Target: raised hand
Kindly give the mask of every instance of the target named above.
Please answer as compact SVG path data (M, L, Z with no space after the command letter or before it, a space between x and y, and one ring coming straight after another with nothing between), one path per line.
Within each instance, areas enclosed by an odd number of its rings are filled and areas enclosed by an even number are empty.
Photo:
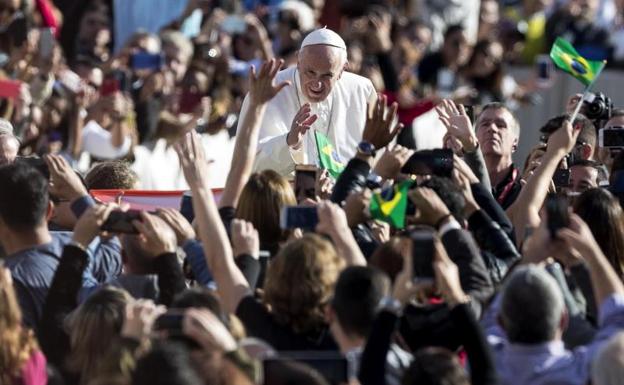
M465 293L461 286L458 269L457 265L450 259L440 241L436 239L435 244L435 249L436 253L434 258L433 265L437 289L450 307L454 306L458 304L468 302L470 298Z
M310 128L313 123L317 120L318 116L315 114L311 114L311 108L308 102L301 107L293 120L290 131L287 136L287 143L290 147L294 149L298 149L301 147L303 138L306 133Z
M100 233L100 229L107 219L110 213L117 205L109 204L104 205L96 205L91 207L80 217L75 226L73 234L73 241L85 248L89 245L96 236Z
M166 307L162 306L157 306L152 300L136 300L126 305L125 317L121 332L122 336L135 339L141 341L147 339L150 335L152 331L152 327L155 321L158 317L166 312Z
M387 97L384 95L379 95L377 101L368 105L368 114L366 124L363 133L362 140L370 143L374 145L375 149L379 150L387 145L396 137L403 127L402 123L393 124L397 116L398 105L395 101L389 108L387 104Z
M207 188L209 177L208 164L199 134L195 131L191 131L184 136L175 146L185 178L191 189Z
M165 221L156 216L143 211L141 213L141 221L135 220L133 224L140 234L140 242L144 250L153 257L157 257L165 253L172 253L176 251L177 240L174 231L169 227Z
M330 176L327 170L323 169L316 173L315 188L315 192L316 196L322 200L329 199L332 193L334 185L334 180Z
M217 349L226 352L235 351L238 345L230 333L220 320L210 311L206 309L190 308L185 313L182 323L182 330L184 334L195 341L203 348L207 350L212 350Z
M569 153L574 147L580 131L581 127L573 127L569 121L565 120L560 128L555 131L549 136L547 144L546 153L554 154L555 153L562 157Z
M466 151L471 152L476 149L478 142L471 123L463 105L456 105L452 100L444 99L436 108L440 120L447 129L447 132L459 140Z
M399 145L395 145L392 150L388 149L385 151L377 163L374 168L374 172L385 180L392 179L396 179L401 169L412 155L415 151Z
M164 220L174 232L176 236L178 245L181 246L188 241L196 238L196 234L194 228L179 211L171 208L162 208L157 210L157 216Z
M440 220L450 214L450 212L448 208L434 190L424 187L419 187L409 191L408 196L417 208L416 219L419 223L424 223L433 226L439 223Z
M65 199L72 201L88 194L87 190L80 178L63 157L58 155L49 154L44 156L44 159L50 172L50 193L55 197L61 199Z
M285 81L279 84L274 84L274 80L276 75L284 63L284 60L271 59L262 64L259 71L256 74L256 69L252 66L250 70L250 89L249 94L251 103L258 105L265 104L278 94L283 88L291 84L291 81Z
M235 257L245 254L258 258L259 256L260 244L258 232L254 227L252 223L242 220L234 219L232 223L231 235L232 239L233 253Z

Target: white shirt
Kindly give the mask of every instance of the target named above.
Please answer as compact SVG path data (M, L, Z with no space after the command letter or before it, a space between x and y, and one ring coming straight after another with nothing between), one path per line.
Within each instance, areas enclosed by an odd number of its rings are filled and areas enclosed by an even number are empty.
M131 139L127 134L124 138L123 142L120 147L115 147L112 143L112 133L102 127L95 121L90 120L84 127L82 133L82 150L99 159L116 159L124 157L129 151L131 147Z
M168 145L166 139L158 139L157 141L147 144L136 146L134 151L135 159L132 168L139 177L141 189L150 190L186 190L188 187L181 169L178 157L173 147ZM214 188L223 188L230 168L234 144L227 132L223 130L214 135L202 134L201 139L207 158L211 163L209 169L210 176L209 187Z
M291 150L287 144L286 137L290 129L293 119L306 100L301 91L298 71L294 67L278 72L275 83L291 80L292 84L286 87L269 102L260 129L258 150L254 167L256 171L267 169L272 169L285 176L293 172L295 164L318 164L318 157L315 144L313 130L318 130L329 138L339 157L345 163L354 156L358 144L361 140L367 116L367 102L375 100L376 92L370 80L355 74L344 71L341 77L334 85L331 93L326 100L319 103L311 103L312 113L318 115L318 119L304 137L302 148L298 151ZM241 109L238 131L247 111L249 102L247 95Z

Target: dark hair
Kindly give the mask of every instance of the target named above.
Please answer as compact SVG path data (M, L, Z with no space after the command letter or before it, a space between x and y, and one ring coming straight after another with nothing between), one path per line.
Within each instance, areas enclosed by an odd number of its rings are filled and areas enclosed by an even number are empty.
M265 371L265 380L264 385L328 385L328 383L319 372L306 364L294 361L284 360L278 360L274 361L270 361L270 364Z
M601 249L620 278L624 280L624 221L622 209L617 198L612 195L609 191L601 188L593 188L585 191L575 200L574 210L588 225L593 235Z
M443 36L445 40L451 35L456 33L459 32L464 32L465 30L465 28L460 24L455 24L448 26L445 31Z
M446 349L438 347L429 347L420 350L415 353L412 363L405 373L402 382L403 385L470 385L469 377L454 354Z
M28 231L44 222L48 206L48 183L44 176L37 170L33 167L24 163L16 162L17 163L6 165L0 167L0 217L7 226L16 231Z
M494 99L500 101L504 100L503 89L504 71L502 57L491 74L483 77L471 76L469 79L475 88L482 93L488 93L492 95ZM470 57L464 68L467 72L474 66L474 63L479 53L487 53L488 48L493 45L502 43L495 40L489 39L484 39L477 42L474 47ZM471 75L468 72L467 75Z
M87 189L134 189L138 180L138 176L130 167L129 163L124 161L107 161L95 165L95 166L90 169L85 178Z
M195 287L190 289L185 290L174 297L173 301L170 308L184 309L191 308L203 308L209 310L219 318L226 327L230 328L228 317L223 311L220 301L213 291L204 287Z
M201 385L202 381L191 365L189 351L181 344L169 342L164 342L157 345L148 353L138 361L134 372L132 385Z
M352 266L345 269L340 275L337 281L331 305L338 319L340 325L347 334L354 335L361 337L367 337L370 331L376 315L379 303L384 296L388 293L390 285L388 277L378 270L370 267L362 266Z
M585 143L590 145L595 148L597 140L596 130L594 124L588 118L581 114L578 114L573 123L574 126L581 124L581 130L577 139L577 143ZM550 119L540 128L540 132L549 136L550 135L562 126L564 121L570 119L571 115L567 114L562 115Z
M445 204L453 216L461 223L464 219L464 215L463 213L465 205L465 199L459 187L449 178L436 176L432 176L431 178L420 184L420 186L430 188L436 192L436 193Z

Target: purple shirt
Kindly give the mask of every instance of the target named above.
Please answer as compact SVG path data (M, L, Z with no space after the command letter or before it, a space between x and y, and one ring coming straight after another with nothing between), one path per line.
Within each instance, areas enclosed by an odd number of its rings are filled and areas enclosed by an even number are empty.
M558 340L540 344L529 345L509 343L500 328L494 320L500 309L500 295L493 303L483 320L486 333L494 354L497 370L501 384L510 385L554 385L558 384L573 385L584 385L589 381L591 363L598 350L612 336L624 328L624 295L612 295L606 299L600 308L598 328L595 338L590 344L578 347L573 350L566 350L562 341Z

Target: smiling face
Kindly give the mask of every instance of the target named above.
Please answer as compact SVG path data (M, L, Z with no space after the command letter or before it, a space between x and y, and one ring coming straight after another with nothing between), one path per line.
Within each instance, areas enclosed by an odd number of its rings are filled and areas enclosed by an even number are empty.
M484 111L480 116L477 123L477 138L484 155L511 156L518 141L516 129L516 123L514 118L509 111L503 108L491 108Z
M324 101L330 93L333 86L340 77L346 64L345 55L340 48L333 47L325 45L312 45L304 48L300 51L298 59L298 68L302 90L302 92L309 101L314 103Z

